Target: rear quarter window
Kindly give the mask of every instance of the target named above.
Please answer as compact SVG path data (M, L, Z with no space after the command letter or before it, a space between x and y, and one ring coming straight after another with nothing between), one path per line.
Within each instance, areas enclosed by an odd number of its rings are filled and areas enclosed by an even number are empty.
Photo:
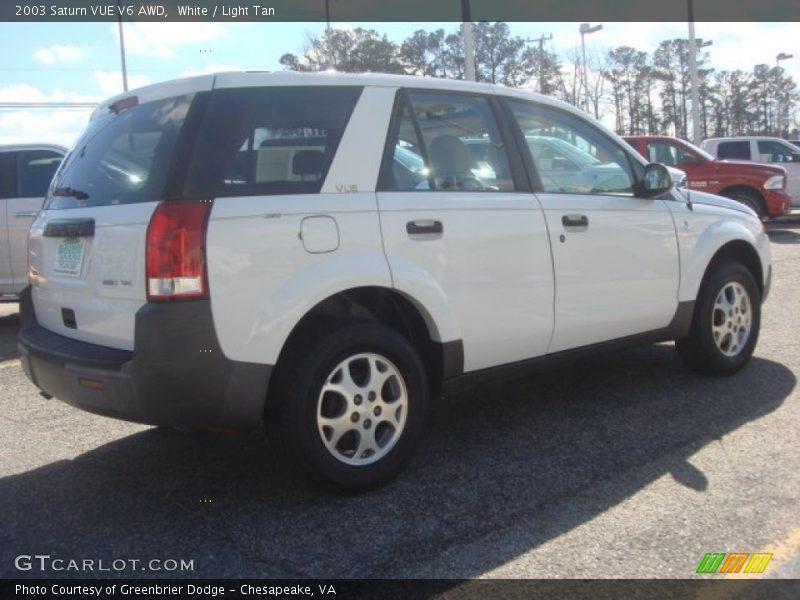
M352 112L363 88L348 86L298 86L281 87L219 89L212 93L203 123L199 128L186 182L185 196L190 197L215 197L257 195L319 193Z

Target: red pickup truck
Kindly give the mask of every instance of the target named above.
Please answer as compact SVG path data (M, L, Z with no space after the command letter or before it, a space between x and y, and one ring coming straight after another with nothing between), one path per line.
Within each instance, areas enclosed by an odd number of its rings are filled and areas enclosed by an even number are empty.
M627 136L623 138L643 156L650 161L676 167L686 172L688 178L689 188L728 197L743 203L757 212L760 217L774 217L786 214L790 211L791 197L786 191L786 171L783 167L743 161L718 160L705 151L684 140L667 136Z

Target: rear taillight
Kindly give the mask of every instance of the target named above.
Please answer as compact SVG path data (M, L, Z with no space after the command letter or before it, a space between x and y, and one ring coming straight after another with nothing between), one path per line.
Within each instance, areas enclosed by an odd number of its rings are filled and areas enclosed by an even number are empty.
M185 299L208 298L208 289L206 273L205 239L208 220L212 205L211 200L204 201L170 201L161 203L155 211L150 221L147 232L146 261L147 295L148 301L167 301Z

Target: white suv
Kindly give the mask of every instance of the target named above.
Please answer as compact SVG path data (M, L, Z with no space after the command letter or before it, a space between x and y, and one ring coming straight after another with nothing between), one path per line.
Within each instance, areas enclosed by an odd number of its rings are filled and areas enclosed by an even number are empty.
M16 295L28 284L27 271L28 254L27 249L28 233L32 223L42 206L47 189L54 174L67 151L61 146L45 144L0 145L0 295Z
M20 348L25 373L45 393L92 412L141 422L186 428L255 429L263 423L291 459L318 480L358 490L387 482L408 463L423 431L430 403L443 384L464 376L621 342L674 340L689 366L708 373L729 374L745 366L757 341L761 305L771 281L769 243L759 219L739 202L693 191L689 199L674 190L662 165L648 165L619 138L566 104L536 94L483 84L383 75L223 73L145 87L102 104L54 179L44 210L31 228L29 288L22 294ZM576 167L572 147L595 158L589 172Z

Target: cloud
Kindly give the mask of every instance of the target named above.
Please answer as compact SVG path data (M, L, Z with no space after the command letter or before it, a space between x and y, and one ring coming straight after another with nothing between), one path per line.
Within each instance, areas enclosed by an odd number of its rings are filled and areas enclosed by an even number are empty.
M98 102L100 98L90 95L64 91L58 88L49 94L30 84L24 83L5 85L0 87L0 102Z
M71 146L88 123L92 108L68 109L24 109L9 111L0 111L0 144L23 143L53 143ZM40 89L30 84L13 84L0 87L0 102L97 102L98 98L57 89L50 93L46 93Z
M121 71L112 71L96 70L94 73L95 79L104 97L114 96L123 92L123 83ZM151 84L153 79L146 75L132 75L128 73L128 88L133 89Z
M60 63L75 63L89 56L90 52L87 48L68 45L55 45L38 49L33 55L34 59L42 63L49 65Z
M197 23L182 23L178 25L171 23L138 23L126 24L124 30L124 37L126 53L133 55L162 58L176 57L178 48L185 45L211 43L227 36L228 30L225 25L211 22L199 22ZM114 24L109 28L118 40L118 25Z

